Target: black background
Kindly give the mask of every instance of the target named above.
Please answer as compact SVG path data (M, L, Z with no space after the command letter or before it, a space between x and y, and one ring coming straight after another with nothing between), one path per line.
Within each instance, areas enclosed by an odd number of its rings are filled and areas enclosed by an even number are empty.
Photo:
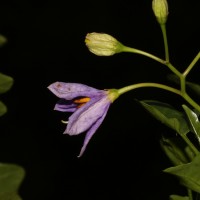
M83 157L77 158L84 138L84 134L72 137L62 134L66 126L59 121L67 118L69 114L57 112L53 110L54 105L58 99L47 90L47 86L56 81L75 82L86 84L99 89L123 87L134 83L151 81L170 84L166 78L170 71L164 66L148 58L139 55L122 53L109 57L98 57L90 53L84 43L85 35L89 32L104 32L113 36L126 45L146 51L163 58L164 54L162 36L160 28L156 21L151 8L151 0L130 1L126 0L117 2L112 0L90 1L42 1L38 2L34 1L17 0L0 2L0 33L7 37L8 43L0 49L0 70L14 78L14 85L9 92L0 97L8 105L8 113L0 119L0 158L2 162L16 163L24 167L26 171L26 176L20 189L20 193L24 200L77 199L91 199L95 200L106 199L159 199L166 200L171 193L184 194L185 190L177 186L177 181L172 177L163 173L162 170L171 165L159 147L159 139L162 133L175 134L173 132L151 117L141 106L136 103L135 99L154 99L172 104L179 109L184 101L175 95L155 88L140 89L123 95L111 106L105 120L92 139ZM169 14L167 29L171 62L182 72L190 63L199 50L199 37L200 33L199 20L200 16L199 11L200 5L199 0L169 0ZM187 78L195 82L199 82L199 62Z

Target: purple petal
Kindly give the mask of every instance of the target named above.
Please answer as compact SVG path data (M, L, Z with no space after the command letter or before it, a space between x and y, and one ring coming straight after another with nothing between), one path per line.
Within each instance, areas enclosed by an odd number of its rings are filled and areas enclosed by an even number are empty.
M86 134L83 145L79 154L78 157L81 157L83 154L90 140L96 131L102 123L107 113L109 106L107 106L106 111L105 109L103 116L102 114L101 118L98 119L94 125L93 123L93 125L88 131Z
M103 92L105 95L105 91L104 90L100 90L90 87L89 86L77 83L68 83L60 82L56 82L48 86L48 89L58 97L61 98L68 100L71 100L77 97L84 96L88 97L92 97L97 95L99 94L100 96Z
M55 106L54 109L55 110L63 112L75 112L77 109L77 104L73 103L73 101L68 101L64 99L60 99Z
M76 135L81 133L89 129L97 120L103 116L106 111L107 113L108 107L109 107L111 103L107 96L105 96L100 99L97 98L92 100L84 105L84 106L80 108L70 116L68 124L65 132L63 133L66 133L70 135Z

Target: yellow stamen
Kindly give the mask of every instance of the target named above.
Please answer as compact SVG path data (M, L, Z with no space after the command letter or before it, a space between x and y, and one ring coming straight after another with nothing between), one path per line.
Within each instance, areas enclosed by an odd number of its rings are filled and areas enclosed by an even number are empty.
M82 97L84 98L76 99L75 98L74 103L81 104L82 104L86 103L90 101L90 98L88 97Z

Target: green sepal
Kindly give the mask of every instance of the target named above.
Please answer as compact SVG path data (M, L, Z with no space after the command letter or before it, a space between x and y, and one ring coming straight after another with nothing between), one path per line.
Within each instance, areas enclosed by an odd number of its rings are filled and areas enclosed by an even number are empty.
M0 102L0 117L4 115L7 111L7 107L1 100Z
M200 193L200 158L200 154L194 158L192 162L185 164L180 165L173 167L168 168L164 170L163 171L167 173L172 174L178 177L181 184L186 187L196 192Z
M18 194L18 191L21 184L24 178L25 174L25 173L24 169L22 167L15 164L12 164L0 163L0 199L3 200L21 200L21 198Z
M167 126L171 128L181 135L185 135L190 131L188 125L188 121L187 123L186 117L183 113L177 110L170 105L169 104L153 100L142 100L144 101L140 101L141 105L147 110L158 120Z
M2 73L0 73L0 94L7 92L12 86L14 81L12 77L9 76Z

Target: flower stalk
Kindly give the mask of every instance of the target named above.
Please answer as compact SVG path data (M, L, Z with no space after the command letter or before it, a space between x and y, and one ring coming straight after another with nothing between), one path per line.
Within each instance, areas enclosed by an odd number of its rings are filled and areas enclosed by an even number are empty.
M145 51L144 51L130 47L127 46L123 46L122 51L123 52L127 52L139 54L150 58L162 64L165 64L166 63L165 60L162 59L156 56Z
M148 83L143 82L145 83L139 83L131 85L118 89L118 94L121 95L125 93L138 88L151 87L159 88L164 90L169 91L176 94L181 96L182 97L192 106L200 112L200 108L199 104L198 104L184 91L179 90L169 86L163 84L147 82Z
M169 54L168 43L167 39L166 26L165 24L162 24L160 25L163 37L165 52L165 57L166 63L169 63Z
M191 63L186 69L183 73L183 76L186 77L194 66L198 61L200 58L200 51L195 57Z

